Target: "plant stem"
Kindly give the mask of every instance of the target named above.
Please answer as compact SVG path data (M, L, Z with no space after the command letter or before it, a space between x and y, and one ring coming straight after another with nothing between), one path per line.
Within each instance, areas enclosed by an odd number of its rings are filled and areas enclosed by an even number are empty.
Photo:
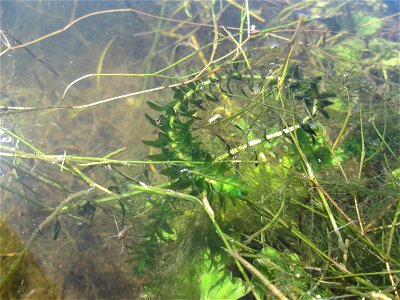
M259 271L247 261L237 253L232 251L233 250L228 250L228 252L234 259L238 261L253 275L258 278L267 289L271 291L271 293L281 300L290 300L274 285Z

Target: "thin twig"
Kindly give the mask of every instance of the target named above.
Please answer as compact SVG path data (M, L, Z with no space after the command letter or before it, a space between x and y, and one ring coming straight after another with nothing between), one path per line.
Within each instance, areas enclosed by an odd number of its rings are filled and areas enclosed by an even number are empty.
M77 23L85 19L93 16L111 13L124 12L132 12L154 18L177 23L181 23L189 25L193 25L207 27L214 27L214 25L200 23L173 19L154 15L140 11L130 8L125 8L123 9L115 9L99 11L87 14L76 19L68 24L62 28L45 35L33 40L20 45L14 46L9 47L0 53L0 57L9 51L14 50L25 47L56 35L61 33L65 31ZM234 30L239 30L235 27L227 27Z

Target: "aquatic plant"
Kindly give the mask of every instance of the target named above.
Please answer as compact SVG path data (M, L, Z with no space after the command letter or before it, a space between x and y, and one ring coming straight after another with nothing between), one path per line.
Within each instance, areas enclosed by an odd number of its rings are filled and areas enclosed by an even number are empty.
M77 155L47 155L14 130L2 127L2 134L12 138L12 146L2 145L1 161L10 169L28 173L29 165L22 160L31 158L51 163L88 185L77 192L35 171L29 176L70 195L54 208L3 184L1 188L39 206L48 213L0 281L2 288L9 281L33 242L47 225L53 223L51 237L55 240L62 236L63 224L60 216L68 216L91 225L100 211L117 224L117 237L124 245L127 261L135 276L146 279L141 296L145 298L190 298L213 299L249 297L253 298L304 299L330 298L339 295L377 299L398 298L399 248L398 219L400 212L399 191L399 105L392 99L398 98L398 62L394 43L380 33L386 21L396 17L374 17L382 8L373 0L364 12L357 3L336 3L329 1L298 3L283 8L268 25L245 1L242 6L231 0L232 7L241 7L237 32L219 23L226 7L221 1L198 5L205 11L202 21L210 31L204 35L191 34L194 51L180 57L178 46L173 49L173 63L157 72L142 74L114 74L109 76L149 77L165 79L170 82L148 90L146 82L140 91L87 104L58 106L49 109L82 109L157 90L171 90L157 100L145 101L150 109L143 116L153 128L152 138L141 141L149 147L147 159L125 160L112 158L119 150L102 157L85 157ZM105 184L99 184L89 170L106 164ZM67 102L69 92L75 84L90 77L101 78L107 74L89 74L72 81L61 97ZM114 40L110 40L102 54L98 69L101 73L104 58ZM171 8L189 15L194 7L185 5ZM125 238L128 231L134 231L136 236L132 242ZM159 20L172 21L164 16L167 8L163 6ZM264 25L252 27L250 15ZM156 36L152 44L152 52L160 37ZM137 166L135 176L126 172ZM12 107L3 106L4 112L14 111ZM275 40L284 41L281 47Z

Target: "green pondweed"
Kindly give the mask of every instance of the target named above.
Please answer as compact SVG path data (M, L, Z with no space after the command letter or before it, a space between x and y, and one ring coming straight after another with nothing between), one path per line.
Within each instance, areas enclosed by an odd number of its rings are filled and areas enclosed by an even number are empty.
M119 159L123 150L116 150L102 157L75 155L65 152L51 156L14 129L2 128L2 132L16 143L1 145L0 158L3 166L16 174L21 185L27 186L26 177L67 196L58 206L46 204L34 191L30 193L2 183L1 188L47 213L47 217L0 282L4 286L16 270L26 253L45 225L54 224L49 236L58 242L63 240L69 219L95 227L102 216L110 218L115 232L114 219L121 238L128 228L136 240L123 239L129 266L135 275L146 281L142 298L202 298L309 299L342 297L398 297L398 275L400 271L398 223L399 211L399 129L397 68L395 43L381 30L392 18L373 16L371 12L380 10L375 1L369 1L369 12L362 10L358 3L321 1L298 2L281 9L277 15L286 25L265 24L255 27L251 16L259 12L248 11L255 2L244 1L243 6L231 0L226 8L224 2L196 3L209 12L204 32L190 31L189 35L180 36L172 52L172 63L153 72L154 63L147 64L147 74L125 74L129 77L164 79L170 81L154 88L105 99L97 102L69 107L82 109L145 93L168 90L171 94L159 95L159 100L148 99L144 118L152 126L150 137L143 138L143 144L150 149L147 158ZM164 2L147 60L158 53L156 47L164 42L163 35L173 38L178 29L166 33L161 25L170 13L194 15L188 0L171 11ZM240 13L239 30L223 25L225 9L238 9ZM42 164L48 164L57 173L77 180L78 184L64 184L39 170ZM76 83L96 76L99 87L108 74L87 74L67 85L62 99L71 94ZM114 37L108 41L98 64L98 73L102 70L105 55L118 40ZM271 39L282 41L282 47L266 52ZM194 50L182 58L181 45ZM269 13L263 3L257 3L262 11ZM307 17L301 10L308 10L314 17ZM361 11L353 15L348 12L354 9ZM140 84L145 89L150 80ZM73 193L76 188L85 192Z

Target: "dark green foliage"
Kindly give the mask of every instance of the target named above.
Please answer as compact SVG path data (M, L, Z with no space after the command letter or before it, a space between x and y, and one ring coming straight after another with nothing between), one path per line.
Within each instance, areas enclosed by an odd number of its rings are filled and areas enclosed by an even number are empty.
M310 118L314 118L318 112L322 114L325 118L329 119L329 115L325 108L333 104L333 102L328 100L329 98L333 98L337 95L332 92L326 92L320 93L318 86L318 84L322 79L322 77L316 77L309 79L303 79L299 72L299 67L295 65L292 69L288 78L288 84L287 82L288 91L293 94L296 99L303 102L306 109L307 113ZM308 132L311 133L309 129Z
M146 118L150 124L156 127L160 130L158 134L158 139L153 141L142 141L147 145L161 149L161 153L149 156L150 159L157 161L179 160L183 162L169 165L164 169L159 172L164 175L169 177L172 181L168 188L175 190L186 190L190 188L193 195L199 195L204 192L213 200L217 194L224 208L226 199L234 199L242 197L246 194L246 187L238 176L231 176L233 166L226 163L214 163L212 157L207 151L202 149L202 144L193 133L192 127L196 118L194 116L196 109L188 113L193 106L202 110L204 101L218 102L220 100L212 93L206 93L202 82L195 82L178 88L174 88L174 101L165 105L163 110L159 105L152 103L148 105L158 111L165 111L165 115L161 115L157 121L147 115Z
M319 229L331 227L328 215L314 187L308 180L304 160L318 177L327 176L332 183L340 171L338 164L345 164L360 157L363 145L359 135L348 130L345 134L346 138L334 152L324 129L334 120L338 118L336 110L331 108L345 96L326 82L326 78L319 76L304 76L297 65L290 68L284 82L284 106L293 109L287 113L279 113L280 118L290 125L299 125L298 129L279 140L272 140L258 147L250 146L250 142L258 136L267 135L263 124L273 124L271 132L279 131L281 127L272 121L276 111L261 110L264 102L273 103L278 92L278 80L266 80L265 69L259 74L245 70L242 63L236 62L230 67L225 67L225 75L216 74L215 78L194 83L174 89L173 101L162 108L158 105L150 105L154 110L163 114L156 119L146 117L150 123L159 130L157 139L149 143L161 149L160 153L148 157L154 161L165 162L166 167L159 171L170 180L168 189L186 193L201 198L206 196L224 230L239 243L244 243L247 229L251 234L263 227L256 220L264 218L273 224L266 232L262 232L244 251L251 257L255 256L252 265L264 276L275 283L280 290L294 298L308 299L317 295L326 297L343 292L342 288L334 289L319 283L305 266L311 264L322 266L326 258L321 258L320 249L328 249L334 241L326 239L326 232ZM243 106L240 110L238 119L225 126L224 130L213 133L210 142L198 132L206 105L217 105L222 94L238 100L243 96ZM328 192L336 197L338 204L354 219L358 219L350 204L357 197L361 209L367 211L362 200L368 197L380 197L364 188L369 184L362 181L352 181L337 191L339 183L335 187L321 179ZM219 285L210 285L208 280L214 277L223 282L231 293L244 292L242 283L225 272L210 272L208 277L202 276L202 295L224 292ZM168 239L164 239L165 234L172 235L176 232L186 233L177 229L181 223L176 210L175 216L151 225L158 228L146 245L155 249L157 243L168 243ZM365 153L367 157L377 156L381 151L379 138L364 124L364 134L369 137L364 140ZM340 233L348 239L360 239L352 227L347 227L342 215L334 212L338 226L344 226ZM363 269L361 264L373 261L380 265L379 259L366 253L359 262L348 262L349 271L356 273ZM254 276L252 280L256 287L255 291L261 298L268 294ZM233 163L232 159L251 160L253 164ZM330 251L332 256L342 256L342 250L337 248ZM259 154L270 153L270 158L260 163ZM196 236L180 236L181 240L190 239L192 244L196 241ZM239 144L248 147L238 152L231 152ZM228 159L222 162L216 159L218 152ZM247 213L253 221L246 223L243 216ZM152 261L149 255L147 263L141 262L142 269ZM225 262L226 268L234 268L232 264ZM261 87L261 91L254 92L254 86ZM330 275L329 270L320 270L325 275ZM384 285L383 281L375 280L375 284ZM266 240L276 248L266 246ZM273 225L278 209L280 214ZM346 188L354 192L346 195ZM200 276L197 269L192 276ZM222 254L219 247L215 255ZM246 103L251 96L253 103ZM313 252L318 253L317 257L313 257ZM333 239L333 233L328 236Z
M139 201L144 212L142 242L132 245L128 253L133 257L136 275L153 274L150 289L154 295L173 298L250 297L249 284L245 282L246 273L255 288L250 292L261 299L271 297L271 291L264 286L260 276L270 281L290 299L326 298L346 294L369 297L367 290L379 291L391 288L383 263L388 258L397 269L398 261L392 255L394 247L386 254L387 236L392 236L392 245L398 245L395 229L378 230L379 234L368 232L369 241L361 233L359 222L366 228L380 225L385 226L394 222L396 215L392 210L398 186L398 139L392 133L398 130L396 114L371 80L363 77L363 59L369 55L364 48L368 44L362 35L372 39L374 47L392 49L387 40L379 45L372 34L381 24L381 20L367 16L364 22L360 14L352 16L345 14L322 18L317 25L332 30L349 29L351 24L359 24L349 45L339 40L331 49L324 49L324 42L314 49L308 44L335 35L306 29L303 34L312 38L295 44L295 51L290 58L284 48L281 58L265 54L265 40L255 41L245 49L246 59L240 54L233 59L214 63L197 78L200 68L191 64L187 68L186 80L197 79L181 85L171 79L173 95L169 100L146 102L151 111L144 116L155 130L154 139L142 142L158 150L148 156L158 170L153 186L161 182L166 194L171 191L200 200L189 202L179 197L144 192ZM227 253L223 238L260 273L256 276L253 272L242 273ZM321 0L320 6L335 10L336 3ZM333 56L313 57L319 49ZM383 67L381 75L394 74L393 70ZM384 55L387 64L393 64L391 55ZM340 73L350 65L351 71L345 76ZM128 219L130 206L126 204L126 215ZM384 275L369 276L376 271ZM387 106L383 112L382 103Z
M175 231L171 227L169 224L174 220L178 212L172 203L173 199L169 198L163 198L161 202L151 201L154 209L147 217L145 228L143 229L144 233L142 237L143 242L139 243L133 243L129 248L130 259L134 259L136 263L134 270L137 275L144 276L148 269L154 265L155 259L161 252L163 248L162 246L168 244L174 240Z
M268 1L245 1L242 10L231 1L205 1L165 2L171 9L148 28L155 29L152 51L142 62L149 65L146 80L153 73L159 88L148 89L143 86L143 94L151 91L164 92L169 80L173 95L157 94L162 99L147 101L148 111L143 116L151 126L151 137L143 142L145 150L137 157L122 161L118 161L119 150L100 157L83 157L65 152L64 156L42 154L44 147L33 147L30 135L26 140L2 128L2 173L10 169L22 188L2 186L5 191L46 209L45 215L53 218L49 236L55 240L60 237L61 227L69 233L67 218L75 212L75 219L97 227L97 218L107 216L113 229L110 239L125 245L128 261L136 275L151 279L142 290L142 299L217 299L221 298L274 299L277 290L289 299L346 298L387 299L395 297L400 267L398 255L400 206L398 198L400 177L399 78L397 15L384 14L388 1ZM52 173L37 171L48 161L78 181L68 188L51 179ZM58 200L48 206L34 200L53 189L68 193L64 208ZM7 103L1 113L16 115L31 111ZM40 182L52 185L44 191L28 184L36 176ZM152 66L152 60L164 55L158 62L168 62L169 66ZM109 88L104 80L97 76L97 88ZM83 76L68 87L68 95L81 91L69 88L87 76ZM174 29L169 33L160 28L171 28L169 17L174 19ZM182 58L178 52L187 47L191 54ZM127 95L89 104L98 105L118 99ZM169 52L172 39L177 39L172 57ZM85 191L73 193L82 186L90 186L90 193ZM246 26L257 25L256 34L247 31ZM4 97L13 97L15 91L9 90ZM178 23L187 18L194 24ZM270 44L280 42L282 47ZM3 37L7 43L7 31Z

